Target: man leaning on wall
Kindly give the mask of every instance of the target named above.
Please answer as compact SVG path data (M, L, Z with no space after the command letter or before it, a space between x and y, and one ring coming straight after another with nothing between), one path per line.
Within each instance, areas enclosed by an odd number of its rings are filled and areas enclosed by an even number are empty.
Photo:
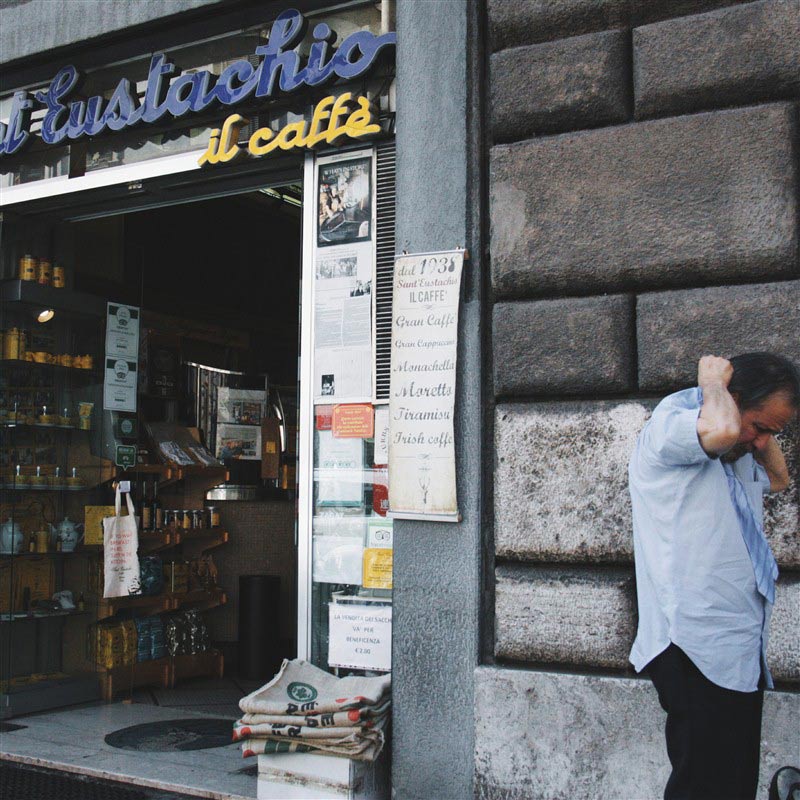
M647 670L666 714L666 746L672 769L664 794L666 800L753 800L758 784L763 689L773 686L765 655L778 569L762 527L763 493L782 491L790 484L786 461L775 437L797 415L800 404L800 371L789 360L769 353L748 353L728 360L708 354L698 361L698 386L672 394L661 401L640 435L628 469L632 502L639 627L630 658L637 671Z

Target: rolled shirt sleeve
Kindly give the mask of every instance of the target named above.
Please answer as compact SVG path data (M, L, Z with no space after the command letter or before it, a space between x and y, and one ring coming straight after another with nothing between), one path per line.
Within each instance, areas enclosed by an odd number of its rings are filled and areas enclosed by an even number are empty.
M697 407L688 408L675 405L665 406L661 405L655 411L644 432L643 442L645 451L649 458L667 466L676 466L696 464L708 461L710 457L703 449L697 433L697 422L700 411Z

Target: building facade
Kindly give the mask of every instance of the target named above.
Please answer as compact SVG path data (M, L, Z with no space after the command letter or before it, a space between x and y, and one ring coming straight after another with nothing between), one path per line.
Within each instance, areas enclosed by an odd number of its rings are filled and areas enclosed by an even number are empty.
M700 355L774 349L800 362L800 256L798 243L800 52L800 4L797 0L641 2L626 0L486 0L382 0L391 9L396 31L396 251L412 253L467 248L460 312L455 434L460 523L397 520L394 525L392 786L397 798L631 798L659 797L668 772L661 711L650 682L634 675L626 659L636 627L627 460L639 430L660 396L692 384ZM256 3L213 0L169 0L128 3L81 3L92 13L74 14L75 3L7 0L0 5L0 54L3 97L78 53L105 64L130 47L169 48L177 32L195 42L208 31L232 30ZM768 534L781 570L768 656L778 687L765 701L761 781L781 765L797 761L800 735L800 432L795 424L783 438L794 480L788 492L767 501ZM303 12L335 5L311 0L293 5Z

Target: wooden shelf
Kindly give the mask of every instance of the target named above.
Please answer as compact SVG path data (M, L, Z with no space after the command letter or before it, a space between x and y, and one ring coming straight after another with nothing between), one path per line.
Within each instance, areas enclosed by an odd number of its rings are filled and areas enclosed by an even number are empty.
M89 368L72 367L56 364L31 361L24 359L0 359L0 365L7 367L24 367L50 371L65 374L82 375L90 378L99 380L100 374L98 370L93 367Z
M173 472L172 468L168 465L156 464L140 464L130 468L118 470L115 480L125 479L130 476L139 475L156 475L161 477L163 481L168 481L172 478Z
M31 559L44 557L61 558L66 558L78 556L87 556L92 552L84 548L74 550L65 552L61 551L33 552L23 552L15 554L0 554L0 561L8 560Z
M123 480L139 475L159 475L159 484L162 488L182 481L193 480L199 480L211 487L229 479L229 470L224 467L205 467L197 465L189 466L180 466L168 464L141 464L128 469L118 469L112 480Z
M0 427L7 429L34 429L46 431L81 431L86 433L90 432L75 426L70 425L33 423L11 422L6 422L0 423Z
M196 477L214 479L218 479L221 483L229 479L229 472L227 468L223 466L210 466L208 467L196 465L190 466L180 466L176 468L177 478L179 480Z
M127 665L111 668L97 667L101 684L103 699L107 702L111 702L116 691L154 685L163 688L168 688L172 685L172 672L171 657L142 661Z
M19 279L11 279L0 282L0 299L10 302L17 302L42 308L50 308L70 314L74 317L84 318L90 320L104 317L106 313L106 300L96 295L76 291L71 289L40 285L34 281L23 281Z
M98 487L95 485L85 485L77 487L70 487L66 486L60 487L53 487L45 486L39 487L21 486L5 483L0 486L1 489L8 491L31 493L60 492L69 492L73 493L90 491Z
M206 488L210 488L229 479L230 472L224 466L216 467L215 466L207 467L197 465L185 466L169 465L170 477L163 481L164 485L174 484L183 481L189 481L197 483L202 483Z
M148 596L138 595L115 598L99 598L97 604L97 615L99 620L114 616L119 611L125 609L135 609L144 610L152 614L168 611L174 608L172 597L165 594Z
M177 542L175 538L177 534L171 531L165 530L164 531L148 532L139 533L139 555L143 555L152 554L175 546Z
M222 678L224 670L224 659L222 653L217 650L212 650L202 653L176 656L172 658L172 686L180 680L206 676L211 677Z
M200 543L204 545L201 549L205 551L229 542L229 533L220 527L216 528L192 529L187 530L179 529L164 529L156 531L147 531L139 533L139 555L151 554L176 547L182 544L189 544Z
M200 590L184 593L164 592L158 595L147 596L137 595L115 598L99 598L97 602L97 612L98 620L102 620L115 615L118 611L135 609L145 611L149 614L154 614L176 610L183 607L192 607L201 610L205 610L223 605L227 602L227 595L223 589L217 587L209 591Z
M204 590L197 590L185 593L168 593L173 603L172 607L174 611L179 608L190 607L200 610L206 610L223 605L227 602L227 594L220 586L208 591Z
M34 621L44 619L64 618L85 615L90 612L86 610L80 611L75 609L68 611L64 610L50 612L25 614L21 612L15 612L9 617L7 612L0 615L0 624L6 624L15 622Z
M228 532L220 528L210 528L206 529L196 529L183 532L178 534L178 543L183 544L203 543L202 551L206 551L221 546L229 541L229 536Z
M157 686L163 688L171 688L180 680L203 676L223 678L224 660L222 653L216 649L192 655L168 656L163 658L136 662L132 664L112 668L96 667L101 682L103 698L107 702L111 701L117 692L145 686Z

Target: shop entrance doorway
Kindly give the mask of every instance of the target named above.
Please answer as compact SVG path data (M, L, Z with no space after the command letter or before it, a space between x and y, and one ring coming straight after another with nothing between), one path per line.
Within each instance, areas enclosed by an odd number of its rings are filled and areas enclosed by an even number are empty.
M3 518L10 516L22 532L22 545L2 558L10 580L4 583L2 675L7 717L90 700L99 683L101 698L186 709L190 706L235 718L237 698L271 678L282 660L297 655L297 447L302 236L302 183L299 170L267 186L227 187L214 197L207 185L172 187L175 202L156 202L132 188L126 205L117 195L46 209L43 203L5 213L1 243L4 264L18 264L25 256L58 265L65 285L42 285L5 274L1 328L18 330L18 352L3 354ZM90 527L114 504L116 482L127 481L140 523L139 566L143 592L132 597L104 598L102 532ZM132 406L109 409L106 321L114 305L129 310L138 321ZM46 574L37 596L13 594L22 572L35 564ZM71 519L83 525L66 548L59 533ZM63 592L74 607L55 608L51 596ZM40 545L35 536L39 529L51 531ZM39 323L38 310L55 312Z

